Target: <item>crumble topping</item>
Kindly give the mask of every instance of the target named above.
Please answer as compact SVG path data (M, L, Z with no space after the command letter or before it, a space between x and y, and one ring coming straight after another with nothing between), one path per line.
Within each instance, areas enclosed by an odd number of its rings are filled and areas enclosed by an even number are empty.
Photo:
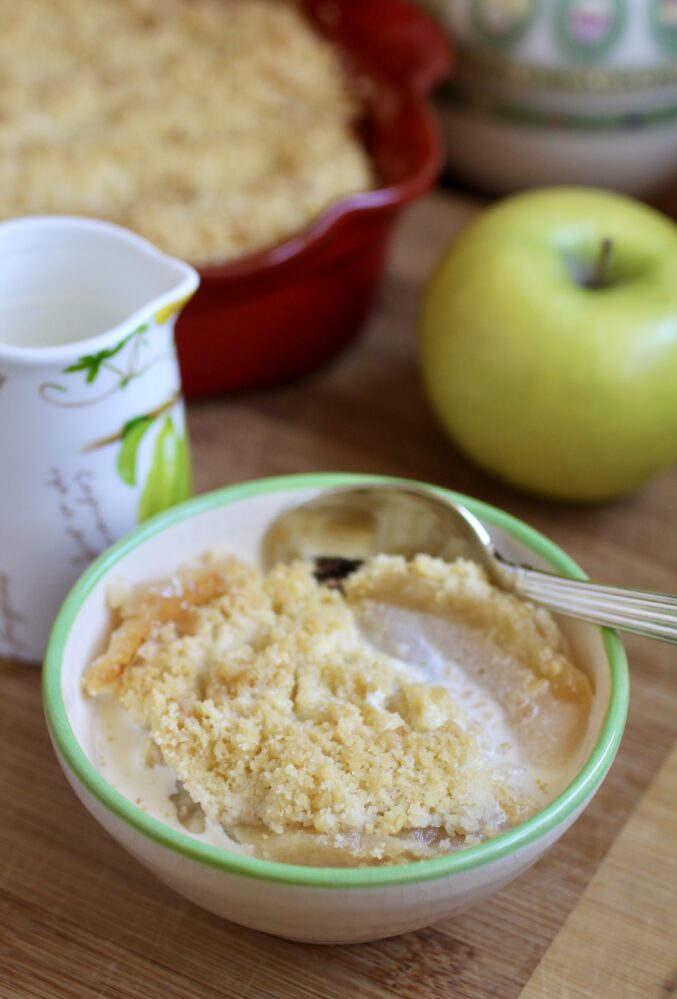
M275 244L306 227L335 200L373 186L372 164L353 130L360 111L337 50L318 34L293 4L273 0L86 0L0 0L0 218L46 213L73 214L108 219L140 233L163 250L198 264L224 262Z
M358 862L397 862L478 842L534 812L534 803L510 784L482 750L482 738L460 704L421 668L377 650L360 631L359 616L382 601L445 616L460 614L520 658L521 698L544 689L563 699L590 697L586 677L565 657L560 633L550 616L494 588L474 563L459 561L451 565L421 555L412 561L380 555L348 578L344 593L319 585L307 563L278 566L267 575L231 557L186 570L173 580L110 595L118 621L107 650L91 665L82 682L89 695L111 692L144 728L192 801L236 839L257 843L265 856L266 842L285 836L287 846L302 833L328 848L351 853Z

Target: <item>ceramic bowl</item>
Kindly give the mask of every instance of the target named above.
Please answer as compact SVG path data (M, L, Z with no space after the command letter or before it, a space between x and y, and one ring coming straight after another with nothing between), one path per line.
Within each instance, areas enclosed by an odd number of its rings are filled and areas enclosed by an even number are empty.
M449 44L442 29L429 17L401 0L303 0L306 14L319 31L331 40L343 54L348 72L356 79L366 109L361 134L379 178L375 188L340 199L308 227L281 244L224 265L200 268L201 287L177 323L177 343L185 395L192 397L249 389L296 377L321 364L355 337L367 316L377 292L392 225L403 208L430 188L441 167L441 142L427 93L450 70Z
M595 693L586 762L574 780L554 801L527 822L484 843L440 858L384 868L313 868L269 862L212 847L151 817L117 792L97 771L92 743L92 708L79 687L84 668L102 648L110 625L105 592L111 578L121 576L135 582L169 574L181 563L218 544L243 558L254 559L266 524L280 511L326 488L359 483L398 481L361 475L317 474L262 480L230 487L196 498L147 522L101 556L80 579L68 597L54 625L44 667L44 703L48 726L59 761L77 796L94 817L122 846L177 892L206 909L239 924L290 939L330 944L373 940L420 928L471 906L507 884L538 860L577 818L599 788L615 756L624 725L628 699L627 665L618 636L583 623L568 623L567 632L578 660L589 673ZM563 551L527 525L492 507L449 493L462 500L485 522L507 554L582 579L583 573Z
M677 0L428 0L452 35L457 53L456 73L443 92L442 103L449 162L456 173L478 185L500 193L546 184L585 184L612 188L632 194L649 195L677 178Z

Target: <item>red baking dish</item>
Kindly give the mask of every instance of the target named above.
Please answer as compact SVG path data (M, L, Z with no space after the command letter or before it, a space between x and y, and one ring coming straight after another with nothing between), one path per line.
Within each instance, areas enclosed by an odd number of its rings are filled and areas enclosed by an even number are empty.
M364 85L366 111L363 136L381 181L377 188L339 200L312 224L282 244L224 265L201 269L201 289L182 314L177 326L177 342L185 393L189 398L250 389L297 377L322 363L357 334L374 300L383 267L385 251L393 221L404 206L429 188L441 167L441 144L428 99L429 91L450 69L448 40L433 20L403 0L305 0L304 6L310 20L344 52L349 68Z

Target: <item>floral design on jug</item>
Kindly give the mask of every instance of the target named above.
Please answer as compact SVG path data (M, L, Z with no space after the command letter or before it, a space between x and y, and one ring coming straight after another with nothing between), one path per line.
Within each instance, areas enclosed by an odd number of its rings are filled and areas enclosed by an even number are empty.
M182 298L173 302L157 311L154 318L158 326L162 326L178 315L178 314L191 299L193 296L193 291Z
M164 405L157 410L134 418L126 423L121 434L121 446L118 451L117 470L121 479L134 488L138 483L137 471L139 450L142 441L151 429L155 428L150 467L145 479L139 503L138 520L142 522L157 513L189 497L192 493L192 481L189 449L187 435L173 421L171 415L162 416L171 406ZM178 401L178 394L174 402Z
M137 514L140 522L192 495L192 482L188 441L182 420L172 418L172 412L182 399L178 387L167 399L152 409L135 415L109 434L85 443L81 449L85 454L110 446L117 446L116 469L119 478L128 486L141 489ZM81 382L77 392L58 382L45 382L40 387L40 396L46 403L63 408L81 408L95 405L124 389L133 381L141 377L157 363L174 358L173 347L169 355L156 354L149 360L144 359L144 349L147 345L148 324L142 324L112 347L79 357L74 363L63 369L63 375L84 377L84 388L101 385L101 391L83 396ZM185 303L182 299L157 312L156 321L162 325L174 316ZM149 463L142 483L140 479L140 453L142 441L149 445Z
M164 358L156 356L148 362L143 363L142 358L143 348L147 346L146 334L149 328L148 324L142 324L113 346L90 354L82 355L72 364L63 369L62 374L67 375L83 372L86 387L99 382L102 375L108 375L107 383L101 394L72 399L66 386L56 382L45 382L40 385L40 395L47 402L53 405L66 408L79 408L97 404L120 390L125 389L132 381L141 377L156 363ZM123 358L123 350L129 347Z

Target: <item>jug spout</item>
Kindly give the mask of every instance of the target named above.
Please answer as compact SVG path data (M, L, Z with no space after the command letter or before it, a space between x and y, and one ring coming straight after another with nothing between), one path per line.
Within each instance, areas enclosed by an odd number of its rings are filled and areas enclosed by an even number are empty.
M66 354L76 342L81 351L85 348L95 350L106 337L113 339L158 313L163 318L163 310L177 312L196 290L200 278L190 265L164 254L142 238L114 224L92 219L60 216L39 216L0 223L0 355L18 359L18 353L39 351L44 362L45 352Z

